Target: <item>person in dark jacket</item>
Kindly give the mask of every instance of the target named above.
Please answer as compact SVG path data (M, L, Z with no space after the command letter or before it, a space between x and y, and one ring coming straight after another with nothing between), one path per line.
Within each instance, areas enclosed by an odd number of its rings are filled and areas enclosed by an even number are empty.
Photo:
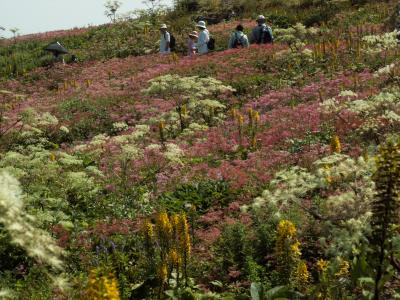
M266 19L263 15L259 15L256 21L257 21L257 25L252 31L252 33L250 37L250 43L252 44L257 43L255 44L260 44L273 43L273 35L271 27L266 24Z

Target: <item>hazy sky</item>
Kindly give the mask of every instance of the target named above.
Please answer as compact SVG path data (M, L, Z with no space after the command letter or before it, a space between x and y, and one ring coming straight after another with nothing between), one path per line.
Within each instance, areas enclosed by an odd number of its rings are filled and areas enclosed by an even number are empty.
M49 31L61 29L67 29L75 27L82 27L91 24L95 25L108 22L107 18L104 14L105 9L104 6L105 0L0 0L0 27L5 27L6 29L15 28L20 29L20 34L25 34ZM119 11L123 13L132 10L145 7L142 0L119 0L123 3ZM3 36L12 36L12 34L8 31L2 32ZM163 0L164 4L172 3L172 0Z

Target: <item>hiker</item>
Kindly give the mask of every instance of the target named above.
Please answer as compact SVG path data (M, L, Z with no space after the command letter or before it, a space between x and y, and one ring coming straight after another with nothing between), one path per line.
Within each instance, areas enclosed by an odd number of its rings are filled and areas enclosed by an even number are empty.
M252 34L250 39L250 43L262 44L273 43L273 36L271 27L266 24L266 19L263 15L259 15L256 21L257 21L257 26L252 30Z
M162 24L160 27L161 36L160 41L160 52L161 54L165 54L170 53L170 40L171 42L170 34L167 30L167 26L166 24Z
M195 55L196 53L196 43L198 39L198 33L195 31L194 31L189 34L188 45L188 55L191 56Z
M199 21L196 27L199 28L200 32L196 46L197 46L198 52L200 54L207 54L209 50L208 46L208 42L210 41L209 31L207 30L206 25L204 21Z
M249 47L249 43L247 35L246 36L243 32L244 29L242 25L240 24L238 25L237 25L236 29L232 34L229 41L228 48L230 49L242 47L245 48Z

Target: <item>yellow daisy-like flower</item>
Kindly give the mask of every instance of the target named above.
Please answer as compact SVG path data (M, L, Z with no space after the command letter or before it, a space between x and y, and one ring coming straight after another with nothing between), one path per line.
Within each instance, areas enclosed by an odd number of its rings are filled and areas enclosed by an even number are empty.
M325 259L319 259L316 264L316 266L319 271L323 272L328 268L329 262L324 260Z

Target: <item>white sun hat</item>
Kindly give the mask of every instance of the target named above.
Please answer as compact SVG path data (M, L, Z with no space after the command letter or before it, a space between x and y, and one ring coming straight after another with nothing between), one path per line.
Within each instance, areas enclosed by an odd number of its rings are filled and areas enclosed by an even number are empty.
M206 27L206 23L203 21L199 21L197 25L195 26L197 27L205 29Z
M167 25L165 24L161 24L160 29L167 29Z

